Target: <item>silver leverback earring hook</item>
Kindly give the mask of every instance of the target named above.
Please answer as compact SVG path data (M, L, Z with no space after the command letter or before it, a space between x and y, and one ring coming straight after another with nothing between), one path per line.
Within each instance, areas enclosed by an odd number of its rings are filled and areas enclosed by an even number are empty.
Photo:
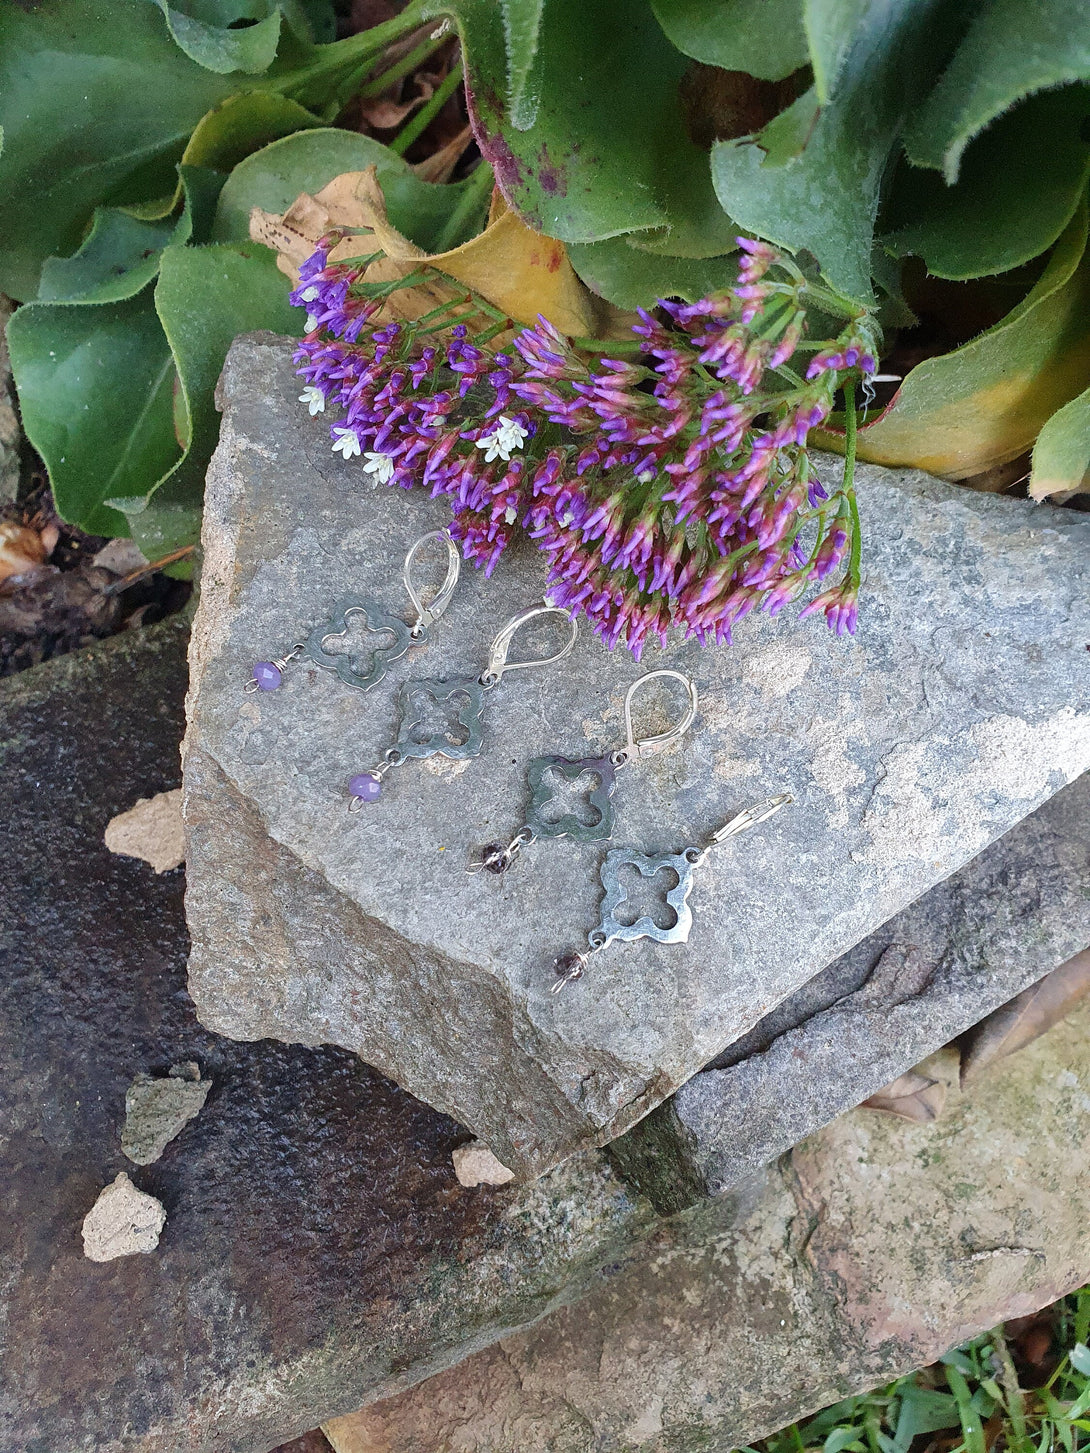
M460 553L446 528L426 533L414 542L406 555L402 571L402 582L418 617L410 630L413 637L418 639L424 630L441 616L449 605L460 576L461 564ZM442 540L446 546L448 554L447 571L441 587L427 607L413 585L412 572L418 553L432 539Z
M552 664L566 657L574 647L578 632L577 622L562 608L546 605L539 605L530 608L507 622L491 643L486 667L479 679L483 686L495 686L508 671ZM521 628L532 620L547 615L555 615L563 619L569 630L568 639L559 651L550 656L521 661L509 662L507 658L514 637Z
M624 711L627 741L625 747L613 753L610 760L619 767L634 756L639 757L653 755L684 735L692 724L698 709L698 701L695 683L681 672L671 669L663 668L646 673L633 682L625 696ZM681 719L665 731L642 739L636 738L633 722L633 702L637 693L655 679L667 677L679 681L684 685L688 699L686 709Z

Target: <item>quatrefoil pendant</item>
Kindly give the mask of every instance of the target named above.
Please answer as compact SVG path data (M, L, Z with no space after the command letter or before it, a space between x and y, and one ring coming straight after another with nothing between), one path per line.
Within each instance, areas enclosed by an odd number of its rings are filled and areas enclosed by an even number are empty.
M404 655L412 641L411 633L405 622L389 614L372 599L360 597L339 602L331 619L313 630L307 640L306 653L312 662L321 668L333 671L346 684L366 692L386 675L388 664ZM390 645L377 645L367 648L370 652L368 670L359 669L365 653L333 652L326 649L326 642L339 636L347 636L352 632L358 617L369 631L392 634L393 639Z
M600 870L601 881L606 891L602 902L601 923L592 938L600 941L598 946L604 947L613 940L632 941L646 937L667 944L687 942L694 919L688 901L693 881L693 864L686 853L664 855L651 857L628 849L615 849L608 852ZM670 928L662 928L646 915L629 925L618 923L616 913L627 900L627 894L620 880L620 868L631 865L645 878L652 878L663 869L672 870L677 876L677 885L666 893L665 902L675 913L676 921Z
M555 755L533 758L527 769L527 780L532 796L525 820L537 837L567 837L579 842L601 841L611 838L614 821L614 810L611 798L616 786L616 770L609 757L574 760ZM598 777L598 783L585 799L587 805L599 815L593 823L585 823L571 811L552 821L543 818L543 810L557 795L555 783L549 781L551 773L569 782L575 782L586 773Z
M425 758L440 754L452 760L464 760L478 756L482 746L482 720L484 689L475 678L459 678L451 680L428 679L402 683L399 695L400 722L395 748L404 757ZM445 706L448 714L467 735L463 742L453 741L449 725L435 732L425 728L426 718Z

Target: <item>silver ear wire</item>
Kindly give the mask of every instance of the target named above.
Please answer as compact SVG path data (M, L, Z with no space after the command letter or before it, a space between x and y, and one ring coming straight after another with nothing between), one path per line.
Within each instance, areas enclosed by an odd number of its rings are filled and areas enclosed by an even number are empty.
M552 664L566 657L573 649L578 633L578 622L565 610L559 607L542 604L530 608L507 622L497 634L490 646L486 667L480 678L481 684L487 687L495 686L507 672ZM515 636L520 629L531 621L549 615L555 615L564 621L568 628L568 639L560 649L550 656L512 662L508 660L508 654Z
M427 628L443 614L449 605L460 576L461 556L447 529L442 529L428 532L415 541L406 554L402 570L402 582L417 616L410 633L415 641L426 635ZM425 605L413 582L412 572L418 553L431 540L441 540L446 546L448 558L446 575L440 588L429 604Z
M624 714L627 740L625 746L612 754L614 765L622 765L632 758L654 755L684 735L690 727L696 716L698 708L697 690L694 682L681 672L663 667L646 673L633 682L627 691L624 703ZM663 732L641 739L635 736L633 721L633 703L636 695L656 678L670 678L680 682L686 689L688 699L684 714L678 722Z

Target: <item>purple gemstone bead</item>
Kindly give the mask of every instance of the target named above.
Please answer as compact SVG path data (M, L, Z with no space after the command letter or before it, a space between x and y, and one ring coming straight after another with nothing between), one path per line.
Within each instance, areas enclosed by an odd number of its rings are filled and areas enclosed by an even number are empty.
M362 773L351 777L348 781L348 789L352 796L366 802L377 800L381 794L382 786L380 779L372 773Z
M260 690L269 691L277 689L282 684L282 672L273 662L257 662L253 668L253 676Z

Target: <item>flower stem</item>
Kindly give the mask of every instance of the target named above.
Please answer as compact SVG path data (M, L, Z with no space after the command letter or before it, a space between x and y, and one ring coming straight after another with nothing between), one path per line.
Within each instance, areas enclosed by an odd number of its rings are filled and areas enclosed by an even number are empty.
M359 90L358 95L361 99L369 99L378 96L416 69L418 65L451 39L451 33L447 31L436 37L433 29L420 42L395 64L378 74Z
M411 0L405 9L390 20L338 41L314 47L310 63L269 78L262 88L299 98L303 104L314 104L319 98L310 91L311 83L352 70L358 71L361 63L377 56L390 44L422 24L425 0Z
M855 385L852 379L844 385L845 401L845 461L842 490L847 499L852 525L852 542L848 568L849 579L853 587L858 588L860 581L861 539L861 528L854 486L854 473L857 437L857 417L855 403Z
M422 133L438 113L461 81L463 72L462 64L460 60L452 68L429 100L402 129L389 144L390 149L401 156Z
M470 217L491 191L494 179L490 165L482 160L464 184L465 190L445 221L435 241L436 254L450 250Z

